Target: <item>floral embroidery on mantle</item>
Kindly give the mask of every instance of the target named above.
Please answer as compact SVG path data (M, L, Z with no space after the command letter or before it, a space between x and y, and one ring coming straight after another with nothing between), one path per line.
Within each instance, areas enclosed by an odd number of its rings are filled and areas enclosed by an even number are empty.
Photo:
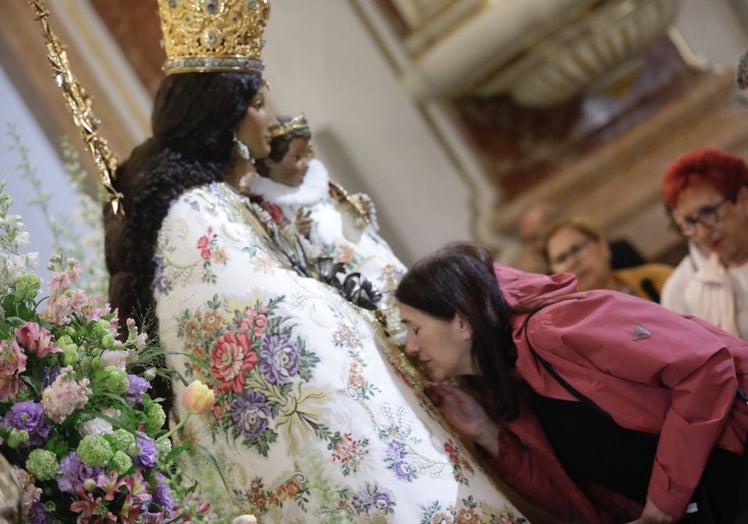
M162 342L170 353L169 364L191 378L198 378L215 388L217 400L214 410L203 418L191 417L180 437L185 444L208 450L222 469L230 497L225 504L256 514L262 522L439 522L437 516L452 516L446 522L525 522L452 435L442 427L420 389L420 379L371 312L349 303L332 287L288 270L268 247L243 198L218 184L189 191L173 204L159 234L156 296ZM201 479L217 470L207 461L184 465Z

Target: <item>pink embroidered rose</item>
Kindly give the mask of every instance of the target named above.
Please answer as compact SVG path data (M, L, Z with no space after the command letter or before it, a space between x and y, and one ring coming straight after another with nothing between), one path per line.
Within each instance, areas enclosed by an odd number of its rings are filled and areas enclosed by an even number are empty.
M200 251L202 259L209 260L211 257L211 250L210 248L212 232L212 228L208 228L206 235L201 236L198 240L197 247Z
M264 307L259 311L252 307L247 307L245 311L245 317L241 319L237 322L239 329L244 331L251 332L256 337L262 337L265 333L265 329L270 321L266 314L268 307Z
M245 333L228 331L215 341L210 358L210 364L212 373L220 382L219 388L224 391L233 391L237 393L242 392L245 381L245 372L250 371L257 364L258 360L256 352L250 349L251 342Z

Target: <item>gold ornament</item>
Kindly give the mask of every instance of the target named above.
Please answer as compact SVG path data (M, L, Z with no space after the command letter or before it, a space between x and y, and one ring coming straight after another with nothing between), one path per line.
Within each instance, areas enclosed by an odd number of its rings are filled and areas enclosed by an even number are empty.
M264 66L260 57L264 43L263 36L269 14L269 0L158 0L163 39L167 60L163 68L166 73L225 71L248 72L262 72Z
M274 129L271 135L274 138L286 135L294 131L304 130L308 130L309 128L305 115L301 114L284 123L281 123L278 127Z
M108 199L115 215L123 213L122 203L123 195L114 188L112 182L115 178L117 164L117 160L106 140L98 134L99 121L93 113L91 99L72 71L66 52L65 47L50 27L48 19L49 13L42 0L28 0L29 5L33 8L36 18L41 24L48 52L48 57L56 83L63 93L68 107L73 117L74 122L93 157L99 171L101 180L108 194Z

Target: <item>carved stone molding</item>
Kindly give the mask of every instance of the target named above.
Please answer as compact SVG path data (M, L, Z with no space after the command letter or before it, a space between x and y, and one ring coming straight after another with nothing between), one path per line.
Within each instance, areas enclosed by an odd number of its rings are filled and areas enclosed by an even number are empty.
M412 67L404 72L403 83L419 99L472 95L477 96L510 95L520 106L543 107L562 104L599 84L604 85L624 73L648 47L665 33L676 12L677 0L615 0L567 2L563 0L506 0L501 2L476 4L468 15L448 10L439 18L408 35L406 41L414 54Z

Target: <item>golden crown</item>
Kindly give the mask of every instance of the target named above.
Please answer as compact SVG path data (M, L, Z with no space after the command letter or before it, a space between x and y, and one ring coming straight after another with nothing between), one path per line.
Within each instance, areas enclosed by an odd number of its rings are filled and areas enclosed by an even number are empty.
M273 130L271 136L274 138L286 135L293 131L304 130L308 130L309 126L304 113L294 117L285 122L281 122L279 126Z
M262 71L261 51L264 44L263 35L269 14L269 0L158 0L161 23L167 60L163 66L165 73L224 71Z

